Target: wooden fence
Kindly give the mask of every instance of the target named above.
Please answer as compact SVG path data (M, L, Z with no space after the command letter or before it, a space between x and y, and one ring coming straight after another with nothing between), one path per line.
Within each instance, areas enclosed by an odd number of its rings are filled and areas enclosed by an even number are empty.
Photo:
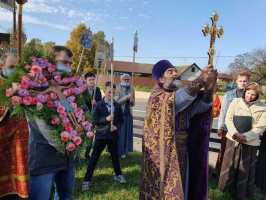
M219 137L217 136L217 132L218 130L213 128L211 131L209 142L209 151L214 152L218 152L220 151L220 147L221 141ZM133 119L134 120L133 127L134 137L141 138L143 137L142 133L144 121L144 117L136 116L134 116Z

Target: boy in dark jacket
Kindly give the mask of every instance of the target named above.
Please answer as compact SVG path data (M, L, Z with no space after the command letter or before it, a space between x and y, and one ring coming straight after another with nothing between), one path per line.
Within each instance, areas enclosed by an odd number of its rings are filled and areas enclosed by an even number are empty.
M122 115L122 111L120 105L113 101L113 106L111 105L112 91L114 95L115 89L115 85L112 87L110 82L106 82L105 87L105 96L102 101L99 101L96 105L93 111L93 119L94 125L96 129L95 138L95 142L93 148L92 154L89 160L87 170L82 187L83 191L89 190L91 183L92 176L98 160L102 152L105 148L107 146L112 158L112 162L115 174L114 180L120 183L125 183L126 181L122 174L120 164L117 147L117 136L118 130L123 120Z
M96 77L94 73L90 72L89 72L85 74L85 77L88 89L87 90L83 95L86 105L89 111L91 112L96 105L96 103L102 100L102 97L100 88L96 86ZM89 159L92 149L92 144L89 144L86 148L85 156L88 160Z

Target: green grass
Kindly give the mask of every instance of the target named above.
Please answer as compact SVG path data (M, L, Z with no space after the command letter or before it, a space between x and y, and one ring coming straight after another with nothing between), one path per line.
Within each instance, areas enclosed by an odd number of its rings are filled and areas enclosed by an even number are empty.
M122 170L127 182L126 184L119 184L113 181L113 175L114 175L112 166L111 159L107 153L105 152L100 158L93 177L91 190L87 192L80 192L81 184L86 171L86 164L85 160L82 160L81 169L77 171L76 182L75 200L137 200L139 193L139 186L141 166L140 167L141 159L141 153L135 152L130 154L126 159L122 159L121 162ZM220 191L217 187L217 178L210 173L209 188L209 200L233 200L229 193L224 193ZM260 197L259 192L254 200L262 200L261 195Z
M126 184L119 184L113 181L114 174L111 161L109 154L105 153L101 156L96 168L92 181L92 185L91 190L85 193L80 191L82 180L85 174L86 170L86 164L83 160L82 169L78 170L76 182L75 200L134 200L138 199L139 183L141 166L140 168L141 158L141 154L136 152L135 152L131 154L125 159L122 159L121 162L122 170L127 182Z

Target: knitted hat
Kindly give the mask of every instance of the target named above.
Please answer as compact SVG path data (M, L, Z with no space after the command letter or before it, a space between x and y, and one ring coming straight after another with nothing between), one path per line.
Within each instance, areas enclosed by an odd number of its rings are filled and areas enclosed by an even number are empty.
M176 68L167 60L160 60L160 61L156 63L153 67L152 71L152 75L153 79L158 80L162 77L165 71L170 68Z

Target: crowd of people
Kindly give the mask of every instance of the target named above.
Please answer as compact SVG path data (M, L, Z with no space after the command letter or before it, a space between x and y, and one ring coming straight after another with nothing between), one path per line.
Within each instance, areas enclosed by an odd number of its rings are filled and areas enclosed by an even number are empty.
M208 200L208 160L209 138L212 123L213 95L216 90L217 71L210 65L203 69L201 75L192 82L184 82L178 79L177 69L167 60L162 60L153 65L152 74L156 84L152 90L148 101L143 132L143 158L139 200ZM49 134L52 128L42 119L26 115L24 119L18 119L11 114L8 108L3 104L0 108L0 164L0 199L10 199L12 194L32 200L49 200L54 189L54 199L68 200L73 198L73 192L75 185L76 158L69 154L60 153L58 147ZM230 191L236 200L251 200L256 190L256 186L266 193L266 157L265 153L266 137L263 133L266 129L266 105L260 101L260 86L254 82L249 82L249 73L241 71L236 78L237 88L225 93L220 110L216 108L215 113L219 113L218 134L221 138L221 148L216 166L216 170L219 177L218 186L221 191ZM105 82L102 97L101 89L97 87L95 74L90 72L81 77L87 87L82 96L84 111L91 113L94 134L88 135L92 141L84 150L87 163L87 169L81 186L82 192L89 192L93 181L93 174L103 150L107 147L107 151L110 155L114 171L114 181L123 184L127 182L120 164L120 159L126 159L128 154L133 151L133 117L132 108L135 103L135 92L131 82L131 76L127 74L121 74L119 85L109 81ZM72 52L64 46L54 46L54 62L58 73L71 74ZM14 73L17 60L14 55L8 54L3 60L0 72L2 82ZM61 100L66 110L71 110L68 103ZM17 88L17 84L13 83L12 87Z

